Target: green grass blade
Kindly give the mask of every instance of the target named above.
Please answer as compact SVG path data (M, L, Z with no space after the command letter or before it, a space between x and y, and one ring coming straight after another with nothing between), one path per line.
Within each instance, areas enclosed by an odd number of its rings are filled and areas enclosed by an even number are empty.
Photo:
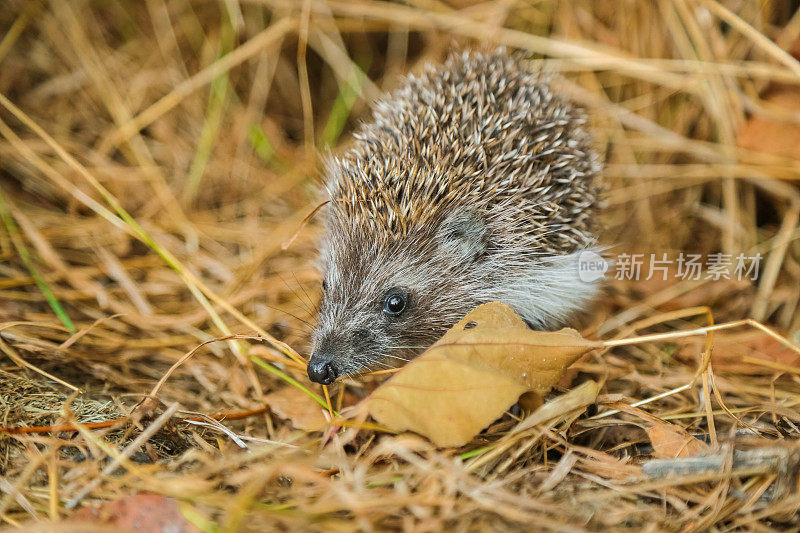
M275 156L276 152L262 128L259 124L252 124L248 131L248 139L257 155L265 162L269 163Z
M48 303L64 326L71 332L75 332L76 328L49 286L40 274L21 236L8 206L5 201L2 191L0 189L0 215L13 244L28 271Z
M493 448L493 446L488 446L484 447L481 447L462 454L459 457L462 461L476 456L481 455L485 452Z
M183 196L186 203L193 202L198 192L222 121L223 113L227 103L229 75L227 71L211 81L205 119L198 143L197 149L189 171ZM233 47L235 39L235 32L230 21L225 17L221 28L219 52L217 58L225 56Z
M341 135L345 125L358 96L361 92L363 82L366 76L365 71L354 67L351 73L350 78L347 82L343 84L332 108L325 126L321 135L320 144L321 147L329 147L335 145Z
M251 355L250 358L254 363L271 373L279 377L291 385L303 391L327 410L330 408L326 402L319 396L288 375L278 369L273 365L255 356ZM336 411L331 409L335 416L340 416Z

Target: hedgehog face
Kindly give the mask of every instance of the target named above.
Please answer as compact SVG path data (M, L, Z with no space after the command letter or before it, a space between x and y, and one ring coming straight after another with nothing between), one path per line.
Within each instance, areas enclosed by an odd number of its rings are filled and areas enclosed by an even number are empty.
M342 376L398 366L422 352L465 314L479 303L475 297L476 287L487 284L481 273L487 250L487 229L480 216L470 211L445 216L444 221L393 237L389 234L373 235L374 229L358 228L342 220L330 219L321 257L324 276L324 293L312 342L312 353L307 373L312 381L327 384Z

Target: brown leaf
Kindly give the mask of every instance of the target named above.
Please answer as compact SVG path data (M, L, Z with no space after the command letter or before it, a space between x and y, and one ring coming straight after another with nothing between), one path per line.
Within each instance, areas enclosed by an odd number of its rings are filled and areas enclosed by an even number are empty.
M654 449L654 456L658 458L672 458L693 456L709 450L708 445L694 437L681 427L665 421L637 407L621 402L610 402L607 406L638 417L648 422L652 426L646 431Z
M503 414L524 392L531 391L540 396L548 392L570 364L589 350L598 347L599 343L583 339L576 331L566 329L555 332L533 331L507 306L497 301L478 307L447 332L439 341L377 389L365 400L364 407L379 423L398 431L411 430L427 437L439 446L459 446L465 444L480 431Z
M781 120L779 116L793 114L796 118L800 113L800 92L793 88L773 93L765 98L765 107L774 114L770 116L755 116L746 123L739 133L738 142L740 147L759 152L795 159L800 159L800 124L793 121Z
M654 449L653 457L662 458L690 457L709 451L708 445L702 441L694 437L681 427L667 423L658 423L649 428L647 431L648 436Z
M288 386L266 396L265 400L271 411L280 417L290 421L293 427L306 431L318 431L324 428L328 422L324 415L322 406L302 390L292 386Z
M714 340L714 348L711 354L711 360L715 373L736 373L742 375L755 375L773 372L769 364L759 365L758 360L796 367L800 366L800 355L772 339L758 332L749 331L737 332L716 332ZM687 339L686 343L675 354L675 358L693 366L698 365L705 343L704 337L695 339Z
M72 520L84 522L101 523L114 526L117 530L126 531L192 533L199 530L184 518L180 511L176 500L157 494L142 493L118 499L104 504L99 507L84 507L80 509L72 516Z

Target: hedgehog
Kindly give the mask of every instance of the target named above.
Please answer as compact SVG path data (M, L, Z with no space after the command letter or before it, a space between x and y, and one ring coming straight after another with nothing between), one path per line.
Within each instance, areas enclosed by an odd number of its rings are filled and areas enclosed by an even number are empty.
M374 103L372 120L360 126L351 149L339 157L331 157L325 172L325 223L318 256L323 288L307 371L310 380L329 385L337 378L400 365L422 352L475 306L496 300L507 304L533 328L557 327L591 300L598 290L596 283L583 281L577 272L580 254L596 247L596 213L598 209L601 167L587 128L587 116L552 88L552 78L517 55L499 49L486 51L459 50L438 66L428 65L421 75L407 77L398 89Z

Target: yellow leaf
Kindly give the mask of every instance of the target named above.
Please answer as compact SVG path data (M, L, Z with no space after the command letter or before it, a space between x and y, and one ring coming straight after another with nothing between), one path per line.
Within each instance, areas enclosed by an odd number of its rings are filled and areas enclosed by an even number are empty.
M293 427L306 431L319 431L327 425L327 420L320 405L306 393L293 386L288 386L266 396L265 400L271 411L280 417L290 421Z
M497 301L478 307L453 327L434 345L373 392L365 401L364 406L374 419L391 429L399 431L409 430L426 436L438 446L459 446L467 443L484 428L503 414L524 393L530 391L540 396L549 391L562 375L565 369L587 351L598 347L599 343L584 339L574 330L565 329L554 332L533 331L507 306Z

